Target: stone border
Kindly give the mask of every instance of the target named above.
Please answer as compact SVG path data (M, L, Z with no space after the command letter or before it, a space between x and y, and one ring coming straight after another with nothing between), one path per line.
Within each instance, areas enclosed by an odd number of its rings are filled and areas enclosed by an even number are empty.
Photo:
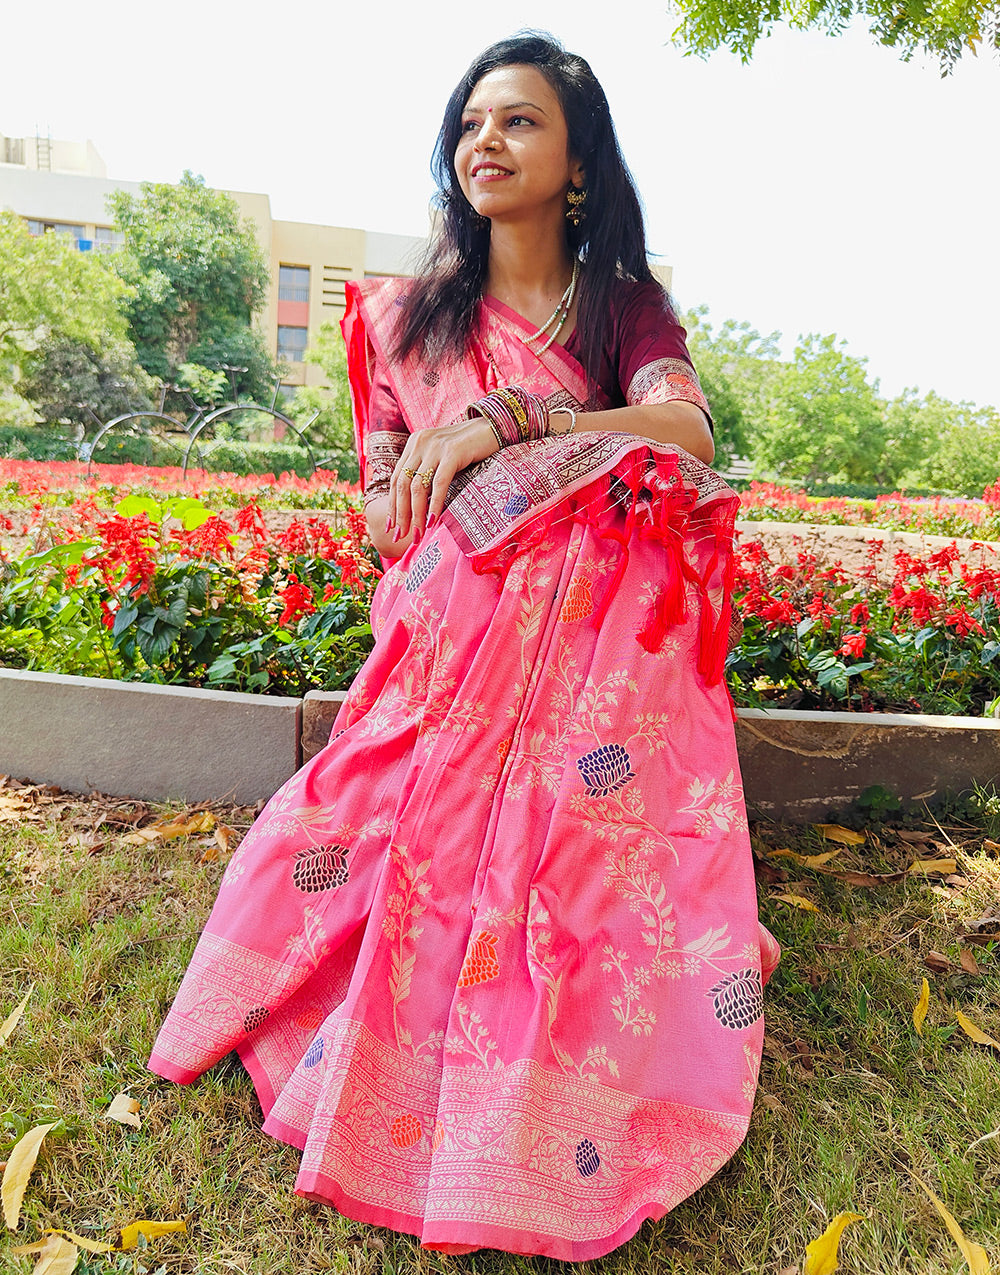
M310 692L303 699L163 686L0 669L0 772L33 782L57 784L64 789L161 801L229 800L247 806L268 798L297 768L325 745L345 692ZM962 717L740 710L737 722L737 742L750 814L796 822L819 820L851 804L866 788L878 783L907 803L970 790L973 784L1000 784L1000 720Z

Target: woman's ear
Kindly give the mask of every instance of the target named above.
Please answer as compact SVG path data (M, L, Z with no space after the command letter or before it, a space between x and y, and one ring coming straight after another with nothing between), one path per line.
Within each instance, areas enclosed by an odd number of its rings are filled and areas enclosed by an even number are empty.
M574 186L578 189L583 189L586 184L586 179L585 170L582 163L576 159L571 162L570 178Z

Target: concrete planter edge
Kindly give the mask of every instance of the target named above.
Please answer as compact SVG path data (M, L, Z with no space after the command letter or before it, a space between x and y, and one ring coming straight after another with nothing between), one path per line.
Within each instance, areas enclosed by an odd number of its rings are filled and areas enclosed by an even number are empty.
M67 790L167 801L229 800L247 806L267 798L327 741L345 692L309 692L303 699L122 682L0 668L0 772L32 782L56 784ZM819 820L849 805L876 783L907 804L1000 782L1000 720L984 718L739 709L735 732L750 814L796 822Z

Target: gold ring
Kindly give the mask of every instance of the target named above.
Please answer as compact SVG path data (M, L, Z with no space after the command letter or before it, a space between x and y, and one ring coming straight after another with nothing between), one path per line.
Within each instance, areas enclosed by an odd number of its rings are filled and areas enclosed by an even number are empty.
M403 467L402 472L405 477L409 480L411 480L417 476L417 471L407 467Z
M420 480L424 487L429 489L433 484L436 469L430 468L421 472L416 475Z

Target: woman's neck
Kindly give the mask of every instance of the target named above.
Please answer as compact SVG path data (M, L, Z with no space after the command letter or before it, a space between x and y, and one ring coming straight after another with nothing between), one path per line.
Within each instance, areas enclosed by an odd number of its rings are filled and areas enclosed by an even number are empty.
M485 292L499 300L527 318L532 319L536 310L545 310L547 315L565 290L572 274L572 257L562 234L553 234L550 229L529 224L519 225L494 225L492 229Z

